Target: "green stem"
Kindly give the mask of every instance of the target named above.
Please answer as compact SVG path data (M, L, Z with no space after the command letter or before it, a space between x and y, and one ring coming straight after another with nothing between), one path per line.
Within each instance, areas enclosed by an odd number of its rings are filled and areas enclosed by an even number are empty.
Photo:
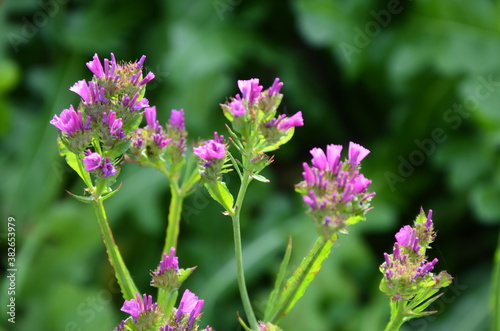
M404 312L405 306L403 302L397 301L391 301L391 318L385 330L386 331L398 331L404 322L404 318L405 316Z
M242 204L246 191L251 180L251 178L248 174L244 174L238 194L234 209L234 213L232 217L236 264L238 285L244 309L251 327L254 331L258 329L258 324L249 298L245 280L243 263L241 238L240 223L240 213Z
M111 230L108 223L102 200L96 199L93 203L96 213L104 242L111 266L112 266L123 296L125 300L129 300L135 298L135 293L139 293L139 292L124 262L117 246L115 243Z
M494 260L494 266L492 284L492 325L491 330L500 330L500 232L499 234L497 246L495 253Z
M184 197L184 195L181 191L176 183L172 184L170 185L171 197L170 205L169 209L168 222L166 233L165 244L162 252L169 254L170 248L172 247L177 248L179 232L180 232L180 221L182 212L182 208Z

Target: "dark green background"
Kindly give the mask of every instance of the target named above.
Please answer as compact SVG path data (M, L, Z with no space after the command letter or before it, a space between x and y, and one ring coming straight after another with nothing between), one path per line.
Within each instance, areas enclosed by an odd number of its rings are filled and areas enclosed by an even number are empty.
M456 282L435 307L441 313L406 324L405 330L486 330L489 320L489 297L493 251L498 237L500 202L500 2L484 0L345 1L321 0L267 1L263 0L141 1L0 0L0 90L1 251L5 251L6 217L15 216L17 227L17 258L16 325L5 324L6 316L3 307L1 321L10 330L109 330L127 315L119 311L122 300L116 288L92 208L71 198L64 190L81 194L84 186L57 154L57 131L48 121L79 98L67 89L77 80L92 78L85 65L96 52L102 59L113 52L119 60L133 61L147 54L146 67L157 75L145 94L164 123L171 109L185 108L190 141L210 137L214 131L224 132L224 118L218 104L238 92L236 79L260 78L266 88L278 76L284 81L282 111L291 114L302 110L306 126L299 128L291 142L276 152L275 162L265 173L271 184L253 183L244 207L242 228L249 287L258 315L262 312L289 235L295 240L292 265L296 267L315 239L315 232L299 196L293 192L293 185L301 180L301 163L310 159L309 149L331 143L347 145L352 140L373 151L363 162L363 170L377 193L366 221L341 238L312 286L282 325L285 330L381 330L388 319L388 301L378 290L383 252L390 250L398 227L411 223L421 207L433 210L438 237L430 256L440 258L435 270L447 269ZM185 285L206 301L202 326L208 323L220 330L239 330L235 313L242 310L235 280L230 221L201 188L186 201L178 254L181 267L199 266ZM169 195L166 181L155 171L127 163L120 176L123 189L105 203L108 215L122 254L142 292L155 293L149 286L149 273L158 263L168 212ZM2 276L2 307L6 301L5 280ZM228 176L232 189L236 178Z

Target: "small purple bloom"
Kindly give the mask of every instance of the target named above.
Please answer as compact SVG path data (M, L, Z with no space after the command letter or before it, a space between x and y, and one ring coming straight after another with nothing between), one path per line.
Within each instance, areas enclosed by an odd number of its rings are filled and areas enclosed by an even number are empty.
M151 72L150 72L137 84L140 86L144 85L145 84L154 79L155 75Z
M140 96L139 92L137 92L132 99L126 94L123 96L121 101L124 106L129 107L131 112L139 110L146 107L149 107L149 103L148 99L144 98L142 98L139 100L137 100Z
M284 82L280 82L280 79L278 78L276 78L273 83L271 87L268 90L268 96L271 96L279 94L281 87L282 89L283 83Z
M61 131L71 135L73 132L83 130L89 128L88 122L84 127L83 120L83 116L81 111L76 112L71 104L69 109L65 109L61 112L60 116L54 115L53 119L49 122L56 127Z
M178 257L175 256L175 252L176 250L173 246L170 250L169 255L165 253L163 253L163 258L160 262L159 267L159 273L157 274L161 274L167 270L174 270L179 271L178 262Z
M139 293L136 293L136 298L124 302L124 304L120 310L129 314L133 317L134 321L137 321L139 315L145 312L149 312L155 310L157 307L157 303L152 304L152 296L150 295L143 294L142 300Z
M193 293L186 289L181 299L176 315L176 321L179 322L182 320L183 315L189 314L188 328L191 328L195 320L199 315L204 304L204 300L198 300L198 297Z
M349 150L348 154L349 158L349 162L351 166L356 167L370 152L369 150L356 143L350 142L349 145Z
M183 131L185 127L184 111L183 109L179 110L174 110L174 108L171 112L170 119L170 124L175 127L180 131Z
M238 85L240 90L242 94L242 98L248 100L249 105L252 106L255 101L261 92L263 88L259 83L259 79L253 78L255 79L245 80L238 80Z
M153 135L153 140L157 145L160 149L162 149L166 147L172 140L171 138L166 138L163 133L156 133L154 134Z
M165 326L160 326L160 327L159 331L174 331L173 327L172 327L167 323L166 322Z
M304 162L303 165L304 171L302 174L307 185L308 186L312 186L315 182L315 177L312 171L312 170L306 162Z
M89 91L89 87L86 80L84 79L77 82L71 87L70 86L70 91L77 93L83 100L86 104L91 102Z
M246 113L246 110L241 100L235 99L230 103L230 107L232 114L236 117L238 117Z
M113 53L111 53L111 61L104 59L104 68L102 65L97 54L95 54L92 61L87 62L87 66L94 75L99 79L117 79L116 70L117 65L115 57Z
M107 156L104 163L102 166L103 175L104 177L108 177L112 176L116 174L116 170L112 163L110 161L108 157Z
M99 153L93 152L90 151L90 149L84 154L86 155L83 160L84 165L86 171L91 171L101 167L102 163L102 157Z
M341 153L343 147L342 145L338 145L330 144L331 145L327 145L327 154L326 152L327 160L327 169L335 174L336 173L338 173L341 163L339 162Z
M426 218L425 226L427 231L430 231L433 225L432 216L432 210L430 209Z
M367 187L372 183L372 181L368 179L361 174L360 174L354 178L353 181L353 187L352 189L354 194L362 193L366 192Z
M199 147L194 147L193 150L194 154L206 161L212 161L218 159L223 159L226 155L226 148L223 142L223 136L219 136L215 131L213 140L209 140L205 142Z
M290 117L286 118L285 118L276 125L279 130L286 131L293 127L303 126L304 124L301 111L300 111Z
M146 107L144 110L144 114L146 119L147 126L152 129L156 129L157 122L156 119L156 107L154 106L150 107Z
M323 150L319 148L313 148L310 152L313 157L311 162L313 166L317 168L322 171L324 171L327 167L327 158Z

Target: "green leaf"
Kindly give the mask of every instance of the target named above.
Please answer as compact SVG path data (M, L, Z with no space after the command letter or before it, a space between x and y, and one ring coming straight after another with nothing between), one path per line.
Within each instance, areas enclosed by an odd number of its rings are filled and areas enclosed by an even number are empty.
M276 302L280 293L281 293L281 289L290 258L292 249L292 241L290 236L288 243L286 251L278 273L274 288L270 295L269 299L264 316L264 320L269 320L279 307L276 306Z
M252 178L253 178L261 182L265 183L269 183L270 181L270 180L263 176L258 174L252 174Z
M337 238L335 235L330 238L319 237L311 250L287 282L280 296L277 306L278 308L270 320L271 323L277 324L289 312L304 293L307 288L321 268L322 263L329 254L332 246Z
M205 186L207 189L211 197L216 201L223 206L223 207L228 213L232 215L234 213L233 210L234 199L232 195L228 189L225 183L217 181L215 182L205 182Z
M89 172L85 171L83 164L79 157L74 153L68 150L60 138L58 138L57 141L60 155L66 158L67 163L82 179L89 188L93 187Z
M279 149L280 146L288 142L293 136L295 129L294 127L293 127L289 129L284 136L280 138L277 142L271 145L269 145L262 149L262 152L266 153L267 152L273 151Z
M67 190L65 191L80 202L89 203L93 201L94 201L93 197L88 197L84 196L76 195Z

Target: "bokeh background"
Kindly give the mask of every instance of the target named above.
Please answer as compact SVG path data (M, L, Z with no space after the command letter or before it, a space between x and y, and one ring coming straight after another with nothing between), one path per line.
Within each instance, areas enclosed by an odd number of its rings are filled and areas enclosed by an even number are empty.
M147 54L146 67L157 75L145 94L156 107L163 123L172 109L185 109L190 141L210 137L213 131L224 132L225 120L218 105L237 92L237 79L259 78L266 88L278 76L284 81L282 111L289 114L302 110L306 126L298 129L292 141L276 152L274 164L264 172L271 184L253 183L244 207L242 229L249 288L258 315L263 310L289 235L295 243L291 265L296 267L315 239L315 231L293 186L301 180L302 162L310 160L310 148L356 141L372 151L362 167L377 194L366 220L340 239L314 283L282 325L285 330L382 330L389 317L388 301L378 290L383 252L391 249L398 228L413 221L421 208L433 209L438 238L429 256L440 258L436 270L447 269L456 282L434 306L439 314L407 323L404 330L488 330L489 302L493 253L498 239L500 212L500 2L489 0L350 0L301 0L279 1L249 0L166 1L0 0L0 97L1 249L6 253L5 238L7 216L15 217L17 226L17 252L16 325L7 324L3 307L1 327L7 330L110 330L127 315L119 311L122 301L110 268L92 208L71 198L64 190L81 194L83 186L58 154L56 144L57 131L48 121L79 98L67 89L76 81L92 77L85 65L96 52L102 59L113 52L119 60L133 61ZM242 310L236 285L230 221L200 187L185 203L178 256L182 267L199 266L185 285L206 301L201 325L210 324L220 330L240 330L235 313ZM122 190L106 202L108 217L123 256L142 291L155 294L149 283L149 272L157 266L165 231L169 199L168 184L156 171L127 163L120 176ZM7 301L5 278L1 277L2 308Z

